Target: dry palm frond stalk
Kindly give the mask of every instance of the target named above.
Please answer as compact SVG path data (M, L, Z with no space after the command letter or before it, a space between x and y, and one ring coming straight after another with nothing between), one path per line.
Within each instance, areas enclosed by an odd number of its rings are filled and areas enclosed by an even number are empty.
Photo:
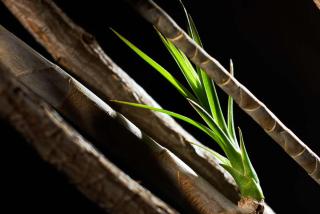
M47 50L57 61L83 82L96 94L105 101L112 99L145 104L156 107L160 106L136 83L105 54L93 36L89 34L70 20L51 0L36 1L14 0L1 0L7 7L23 25ZM197 147L193 148L189 142L200 144L195 139L178 125L171 117L157 112L133 109L122 105L118 106L121 113L159 143L169 149L228 198L234 202L239 201L239 194L232 178L220 167L215 159L207 152Z
M313 0L317 7L320 9L320 0Z
M239 107L255 120L264 130L267 134L273 138L284 150L293 159L320 185L320 158L306 145L290 130L258 99L246 88L233 77L217 60L212 57L202 48L193 41L174 21L169 15L151 0L127 0L145 19L151 23L165 36L172 42L196 65L204 69L210 78L225 92L232 97Z
M236 205L227 199L204 179L172 153L158 144L153 140L142 132L128 120L120 114L116 112L100 99L60 68L45 59L20 40L0 26L0 70L8 72L15 77L32 91L50 104L55 108L65 117L75 124L80 129L92 138L93 138L96 146L112 157L116 157L123 164L139 173L140 176L150 180L156 186L174 203L185 213L197 213L201 214L218 213L238 213L240 212Z
M100 153L74 129L69 125L49 106L32 93L7 72L0 70L0 117L8 121L29 141L32 146L43 159L48 162L67 175L73 184L87 197L102 208L109 213L121 213L125 214L134 213L168 214L178 213L163 202L128 176L107 159Z

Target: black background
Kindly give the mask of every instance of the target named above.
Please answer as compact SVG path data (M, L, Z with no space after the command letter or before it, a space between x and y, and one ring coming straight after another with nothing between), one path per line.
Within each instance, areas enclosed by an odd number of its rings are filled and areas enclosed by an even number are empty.
M236 77L260 99L291 129L318 154L320 154L319 134L319 123L320 117L318 101L320 97L320 12L312 1L274 0L265 1L245 0L184 0L197 26L206 50L224 65L228 66L229 59L233 58ZM59 0L55 1L73 20L95 36L108 55L132 77L165 108L191 116L195 116L192 110L185 101L162 77L139 58L115 37L109 29L111 26L146 52L175 75L180 75L177 67L166 51L152 27L142 19L122 1L99 0L83 1L67 1ZM20 211L35 213L99 213L100 211L83 197L67 182L65 178L39 159L35 153L8 124L0 120L1 146L1 187L2 209L8 210L0 213L13 213ZM267 202L277 213L319 213L317 208L320 197L320 187L260 129L251 119L236 107L236 122L242 129L250 156L260 178ZM52 59L41 46L36 43L33 39L6 9L0 2L0 23L45 56ZM177 1L159 0L157 1L181 26L185 26L184 15ZM215 145L191 127L185 126L187 130L193 133L199 140L216 149ZM225 102L225 95L220 93L221 99Z

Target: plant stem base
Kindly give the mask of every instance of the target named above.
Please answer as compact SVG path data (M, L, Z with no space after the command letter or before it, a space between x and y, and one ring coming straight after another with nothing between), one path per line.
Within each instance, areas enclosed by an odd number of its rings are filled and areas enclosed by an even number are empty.
M259 202L251 198L245 197L241 197L240 201L238 203L239 209L240 207L243 212L243 213L254 214L263 214L264 212L264 201L259 201Z

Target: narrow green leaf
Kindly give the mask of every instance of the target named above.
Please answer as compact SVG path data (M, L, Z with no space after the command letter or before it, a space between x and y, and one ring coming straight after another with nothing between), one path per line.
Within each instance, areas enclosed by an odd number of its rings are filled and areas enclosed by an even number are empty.
M241 156L238 150L238 148L233 145L229 138L223 131L215 122L211 116L198 104L192 100L188 100L192 106L198 113L203 119L214 133L222 140L223 147L221 147L224 152L229 159L232 166L237 169L241 172L243 171L242 161L241 160Z
M248 154L245 147L243 137L242 132L240 128L238 128L239 132L240 146L241 154L243 162L244 168L244 175L252 177L258 184L259 182L259 180L254 168L253 167L248 155Z
M240 186L243 182L243 177L244 177L241 172L237 171L236 169L229 165L221 164L220 165L230 173L235 180L239 187L240 187Z
M227 129L227 126L224 117L220 104L217 92L216 91L213 81L209 78L207 74L204 70L197 66L196 65L197 72L202 84L204 96L208 97L206 98L208 104L207 104L210 109L212 115L215 120L224 131L228 130ZM181 0L180 2L185 12L188 23L188 30L189 34L194 41L199 45L203 47L198 31L194 22L191 16L187 11L185 7L182 2ZM208 108L205 109L209 110Z
M191 88L193 88L196 90L198 90L199 86L199 81L198 77L191 64L187 59L186 61L186 56L178 49L175 46L172 42L168 40L158 31L157 31L162 41L165 45L168 50L175 60L179 67L183 73Z
M191 38L199 45L202 47L202 43L197 30L195 25L191 16L188 12L185 6L182 1L183 0L179 0L180 3L184 11L188 24L188 33Z
M215 87L212 81L208 76L204 70L200 69L201 71L202 81L210 108L211 114L219 126L225 131L227 130L227 126L224 117L219 100L218 95L216 91Z
M215 141L217 142L220 147L224 147L223 142L217 134L202 124L192 119L177 113L163 109L158 108L142 104L135 103L122 101L112 100L109 101L113 102L130 106L140 108L151 110L159 112L164 113L178 119L183 121L201 130Z
M246 176L245 176L240 172L230 166L231 165L219 164L230 173L235 180L238 185L242 196L245 196L250 197L257 200L258 201L260 201L264 199L264 196L261 188L259 184L253 178Z
M225 157L221 155L213 150L206 146L195 143L189 142L189 143L206 151L212 154L221 164L230 165L231 165L229 160Z
M207 110L209 111L210 109L210 99L208 99L208 95L207 95L206 91L211 89L210 87L208 88L209 85L208 84L204 84L203 79L203 78L207 77L208 80L205 80L208 82L209 79L210 86L212 84L207 75L200 67L196 66L196 69L201 85L202 92L201 97L203 98L201 101L202 106ZM191 16L188 12L182 1L181 0L179 1L183 9L184 10L188 25L188 33L191 38L199 45L202 47L203 47L199 34Z
M161 33L157 31L158 35L160 36L161 40L164 44L177 64L192 90L199 100L200 102L205 104L206 102L205 96L203 96L201 83L198 75L197 74L188 58L177 48L175 46L172 42L165 38Z
M213 100L213 96L215 96L217 100L218 99L215 90L214 85L212 81L208 76L205 71L198 66L196 66L197 73L201 82L203 93L205 98L206 96L206 101L202 103L206 104L204 105L205 109L210 110L213 116L218 123L219 125L223 125L224 117L223 119L223 114L221 114L217 115L217 113L216 109L219 110L217 106L214 105L215 101ZM188 33L193 40L200 46L203 47L203 45L197 29L195 24L191 16L187 11L185 6L184 5L181 0L180 1L180 2L184 10L188 24Z
M191 16L189 13L186 13L186 15L188 22L188 31L191 33L189 33L192 38L199 46L203 47L203 45L197 29L192 17Z
M230 96L228 96L228 116L227 123L229 135L230 135L236 145L238 145L235 132L234 120L233 109L233 98ZM234 75L234 69L232 60L230 60L230 71L231 75Z
M143 52L137 47L121 35L117 32L115 30L111 29L119 38L137 54L150 65L155 69L165 78L186 98L195 99L193 95L175 78L165 69L155 61Z
M210 115L210 114L197 103L192 100L188 99L188 100L191 105L197 112L206 123L209 127L209 128L217 133L224 141L225 142L229 142L230 140L226 134L225 136L225 134Z

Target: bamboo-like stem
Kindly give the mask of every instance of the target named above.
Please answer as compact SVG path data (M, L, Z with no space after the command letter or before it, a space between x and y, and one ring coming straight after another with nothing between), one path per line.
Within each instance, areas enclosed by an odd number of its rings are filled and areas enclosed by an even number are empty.
M0 69L9 72L32 91L53 106L65 117L77 125L78 128L92 137L97 143L96 145L103 151L111 155L110 157L117 158L119 162L139 173L140 176L155 182L154 186L158 186L168 198L172 198L172 203L178 203L183 213L197 213L201 214L218 213L241 213L236 205L227 199L205 180L172 153L158 144L153 140L142 132L133 124L120 114L116 112L100 99L56 65L52 64L37 53L2 27L0 27Z
M59 170L65 173L76 187L88 198L98 205L108 213L119 213L128 214L135 213L158 214L173 214L178 213L163 202L128 176L107 159L100 153L86 140L60 117L55 110L42 101L25 87L11 76L8 72L0 71L0 117L8 121L30 142L32 146L43 159L53 165Z
M284 149L286 153L298 163L319 185L320 183L320 158L307 146L290 130L258 99L244 86L235 79L217 60L212 57L202 48L195 43L174 21L170 16L151 0L127 0L144 18L152 24L164 35L168 38L183 52L188 56L188 58L198 66L204 69L212 80L225 92L232 97L239 107L255 120L264 130L271 137Z
M36 1L14 0L1 0L7 7L23 25L48 51L55 59L88 86L96 94L105 101L112 99L145 104L156 107L160 106L136 83L104 53L99 45L93 37L74 23L50 0ZM170 117L160 113L144 110L139 110L122 105L117 107L119 111L130 120L159 143L169 149L209 182L228 198L234 202L239 201L239 194L233 180L218 164L211 154L197 147L193 148L189 142L200 144Z

